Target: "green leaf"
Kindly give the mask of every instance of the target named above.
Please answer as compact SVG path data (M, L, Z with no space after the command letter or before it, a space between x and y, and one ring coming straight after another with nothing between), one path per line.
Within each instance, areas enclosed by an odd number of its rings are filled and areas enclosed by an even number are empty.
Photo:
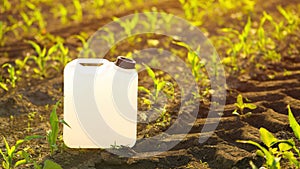
M296 117L294 117L289 105L288 106L288 117L290 125L290 126L292 129L294 133L296 138L299 140L300 140L300 127L295 118Z
M70 128L71 128L69 124L65 121L62 119L60 120L59 121L59 122L69 127Z
M243 106L244 102L243 104L243 98L241 94L240 93L237 97L237 103L239 106L239 107Z
M1 149L0 148L0 153L2 156L5 162L6 160L7 162L7 156L5 155Z
M295 164L299 169L300 165L300 164L296 157L295 157L293 152L289 151L285 151L287 152L283 152L283 157L289 160L291 162L289 163Z
M160 91L163 89L166 84L166 82L164 81L160 82L159 82L157 86L157 90Z
M18 167L20 165L26 164L28 162L24 159L17 161L14 166L14 167Z
M26 140L17 140L16 143L16 147L17 147L25 141Z
M180 42L176 41L172 41L172 43L185 48L189 50L190 52L191 50L191 49L189 45L183 42L179 41Z
M237 109L236 109L231 113L234 115L240 116L238 115L240 115L237 111Z
M247 140L249 141L245 140L237 140L237 142L242 143L251 144L259 148L263 153L266 159L266 164L269 166L277 165L276 159L267 149L263 147L259 144L253 141ZM275 168L273 169L277 169L279 168Z
M30 40L26 42L28 43L34 48L38 55L42 54L41 53L41 47L35 42Z
M1 82L0 83L0 87L4 89L6 91L8 91L7 85L5 83Z
M265 156L263 152L261 151L263 150L257 150L256 153L258 156L264 157Z
M159 93L165 85L167 83L164 81L160 82L157 84L157 86L155 94L156 99L157 98Z
M258 107L254 104L248 103L246 103L245 102L244 107L248 108L252 110L256 109Z
M138 90L148 93L146 94L150 94L151 93L150 90L149 90L146 88L142 86L140 86L139 85Z
M48 56L52 55L53 53L57 51L59 46L58 45L58 44L54 45L48 50Z
M260 137L263 142L267 147L271 147L271 146L273 142L277 142L279 140L273 136L269 131L264 128L260 128L259 133L260 131Z
M39 135L34 135L30 136L26 136L24 140L27 141L33 140L34 139L38 139L45 138L45 136Z
M16 148L16 146L12 146L10 150L11 151L6 152L8 153L8 157L9 155L12 159L13 158Z
M278 146L280 151L287 151L293 148L294 147L287 143L279 143L279 145Z
M62 169L62 167L58 164L53 161L49 160L45 160L43 169Z
M153 71L150 67L145 64L144 65L148 74L152 79L154 82L155 84L157 80L156 79L155 73Z
M7 154L11 154L8 152L10 152L10 148L7 141L6 140L4 136L3 137L3 138L7 152Z
M254 163L252 162L254 161L250 161L249 163L252 169L258 169Z
M226 57L224 58L223 58L221 62L223 63L221 64L230 65L231 65L233 61L232 57Z

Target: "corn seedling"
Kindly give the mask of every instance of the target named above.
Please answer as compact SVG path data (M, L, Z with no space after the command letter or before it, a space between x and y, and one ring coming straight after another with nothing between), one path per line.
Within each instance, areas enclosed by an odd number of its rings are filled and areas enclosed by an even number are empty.
M92 5L95 10L95 13L97 16L100 15L102 7L104 6L105 2L104 0L95 0L97 1L93 1Z
M8 87L7 87L6 83L3 82L2 77L0 79L0 88L5 89L3 90L8 91Z
M24 164L26 164L26 159L19 159L17 162L16 160L17 154L19 154L22 152L20 151L17 152L18 147L25 141L23 140L18 140L15 145L14 144L11 148L8 144L4 136L3 138L5 145L6 152L3 152L0 148L0 154L1 154L3 158L2 167L5 169L12 169ZM15 160L16 162L14 163Z
M26 64L28 59L29 59L29 56L26 56L23 60L19 59L16 59L15 62L16 66L18 70L16 72L17 75L21 75L22 74L22 70L27 68Z
M63 68L71 59L69 56L69 49L62 44L64 43L59 43L57 44L58 46L59 51L57 53L53 58L54 60L59 62Z
M41 11L36 9L35 11L34 9L34 14L35 18L38 23L39 28L42 33L44 34L46 31L46 21L44 19L43 15L42 15Z
M2 163L2 167L5 169L13 169L28 162L28 159L25 157L28 157L24 149L22 150L18 150L19 146L26 141L33 140L31 139L41 138L41 136L33 135L35 136L28 136L24 139L18 140L16 141L15 145L14 145L10 147L8 143L5 138L4 136L3 139L5 146L6 151L4 153L0 148L0 154L1 154L3 159ZM19 156L23 157L20 160Z
M16 81L18 80L18 78L16 74L15 67L10 64L7 63L3 65L2 68L3 68L7 67L7 70L9 74L9 78L5 80L8 82L8 84L9 82L14 89L16 85Z
M8 27L6 23L2 21L0 21L0 46L4 46L7 38L6 38L5 34L10 31L10 27Z
M153 80L154 86L154 93L153 93L149 90L144 87L140 86L139 89L141 91L143 91L150 95L154 101L156 103L160 92L163 91L166 95L169 98L174 99L174 88L173 84L167 81L161 80L163 79L156 78L156 76L153 70L148 66L144 64L146 70L148 74L151 78Z
M162 13L161 14L161 15L163 23L167 24L166 25L167 31L170 31L172 24L172 22L171 22L173 18L173 15L172 14Z
M170 124L170 120L171 120L170 114L167 113L167 110L165 105L162 109L157 109L157 111L161 112L160 115L160 116L156 121L157 124L163 127L164 127Z
M201 69L204 68L205 64L206 64L204 60L200 60L199 58L200 52L200 47L197 48L196 51L192 50L186 43L182 42L172 42L175 43L177 45L181 46L187 49L188 51L188 52L187 56L186 61L189 65L191 68L192 73L197 83L200 79L204 79L205 78L203 73L202 73Z
M281 158L289 160L290 164L296 166L296 168L300 168L300 162L295 155L299 158L300 156L300 152L295 143L293 139L284 140L280 140L273 136L268 130L264 128L260 128L260 137L262 141L266 146L267 147L264 147L257 143L253 141L239 140L237 142L249 144L251 144L259 148L256 153L258 155L263 157L267 160L266 161L264 165L268 168L273 169L280 169L281 167L280 162ZM289 105L288 106L288 115L290 126L292 129L297 139L300 140L300 127L292 113L292 112ZM254 164L252 165L256 167Z
M60 22L63 24L66 24L68 21L68 11L66 7L62 4L60 4L62 3L58 4L57 9L55 6L51 11L54 15L56 18L60 18Z
M114 21L120 24L120 25L124 30L127 36L130 37L132 35L132 31L136 26L138 24L139 16L137 12L135 15L134 13L134 17L130 20L131 19L124 20L126 21L121 21L119 18L115 17L113 17L113 21Z
M234 39L237 35L238 39L238 42L234 43L230 42L233 41L229 38L224 37L224 40L230 44L231 44L231 46L226 52L228 56L222 60L223 63L232 67L234 71L238 71L237 72L241 71L239 67L238 66L238 56L242 56L240 57L245 58L248 56L249 56L251 47L252 44L248 41L252 23L250 18L248 18L248 20L241 34L236 30L229 28L225 28L221 30L224 32L226 32L233 35Z
M148 20L144 22L143 22L145 26L149 26L148 25L151 27L147 29L148 31L153 32L155 31L157 23L157 16L158 14L156 9L155 9L151 12L146 12L144 13L146 16Z
M205 12L201 12L200 8L207 9L212 5L213 1L211 0L199 2L198 0L179 0L179 1L181 4L184 11L185 17L186 18L191 21L193 25L198 26L202 25L203 23L203 19L202 21L204 14L205 16Z
M101 36L101 38L105 40L109 45L109 46L113 46L115 43L115 39L114 34L111 30L107 29L103 30L107 33L106 34Z
M254 104L248 103L244 103L243 98L241 94L240 93L237 97L236 103L234 103L234 104L236 108L232 113L232 114L237 115L239 116L244 115L248 116L252 114L253 113L249 112L245 113L244 110L246 108L253 110L257 108L258 107Z
M3 5L0 9L0 13L3 13L10 10L11 8L11 2L10 4L9 0L3 0L2 5Z
M50 115L50 125L51 129L47 132L47 140L50 147L50 152L52 156L57 149L58 149L57 142L59 131L59 123L61 123L70 127L64 120L59 120L57 114L57 108L60 103L61 102L57 102L54 106Z
M73 0L73 4L75 9L75 14L74 14L71 16L74 20L79 22L82 21L82 15L83 17L82 12L82 8L80 0Z
M35 73L42 77L46 77L47 75L47 71L49 67L48 65L47 67L47 61L50 60L50 56L55 52L57 51L58 47L57 45L52 46L47 52L46 48L41 49L41 47L36 43L32 41L28 41L29 44L34 48L37 55L34 55L30 57L34 60L38 67L33 69Z
M35 18L30 16L28 16L28 14L24 12L21 12L20 14L23 20L23 22L26 24L24 24L20 27L24 30L23 31L27 33L32 25L35 21Z
M290 126L292 129L294 133L296 138L299 140L300 140L300 126L297 122L293 114L289 105L287 106L288 110L288 117Z
M95 58L96 56L95 52L90 48L89 47L89 43L86 41L85 36L86 35L75 35L72 37L74 37L79 40L80 40L81 44L82 42L82 47L80 47L76 50L80 51L84 58L86 58L90 56L91 57Z
M287 27L284 27L287 29L285 29L288 33L292 33L297 27L299 23L299 17L298 15L286 10L281 6L277 6L278 11L279 11L286 20L287 22Z

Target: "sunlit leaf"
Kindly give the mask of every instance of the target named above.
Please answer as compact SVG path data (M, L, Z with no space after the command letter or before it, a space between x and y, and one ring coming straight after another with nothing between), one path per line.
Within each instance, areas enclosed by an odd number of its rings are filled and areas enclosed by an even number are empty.
M14 166L14 167L18 167L19 166L27 163L26 159L22 159L22 160L17 161Z
M284 143L279 143L278 148L279 146L280 151L287 151L293 148L290 144Z
M252 110L256 109L258 107L254 104L248 103L246 103L244 104L245 108L248 108Z
M271 147L272 143L278 141L278 139L273 136L272 133L271 133L267 130L264 128L260 128L259 133L260 131L260 137L263 142L267 147Z
M62 167L58 164L53 161L49 160L45 160L43 169L62 169Z
M139 86L138 89L140 91L142 91L148 94L152 93L149 91L151 90L149 90L146 88L142 86Z
M240 108L244 103L243 102L243 98L241 94L240 93L237 97L237 103L239 106Z
M290 126L292 129L294 133L296 138L299 140L300 140L300 127L295 118L293 114L289 105L288 106L288 117L290 125Z

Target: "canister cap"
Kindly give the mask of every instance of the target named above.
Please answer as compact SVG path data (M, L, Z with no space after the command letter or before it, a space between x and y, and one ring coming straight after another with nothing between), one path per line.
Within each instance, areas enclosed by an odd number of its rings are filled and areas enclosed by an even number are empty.
M116 61L115 64L115 65L125 69L134 69L135 67L136 62L134 60L127 58L123 56L118 56Z

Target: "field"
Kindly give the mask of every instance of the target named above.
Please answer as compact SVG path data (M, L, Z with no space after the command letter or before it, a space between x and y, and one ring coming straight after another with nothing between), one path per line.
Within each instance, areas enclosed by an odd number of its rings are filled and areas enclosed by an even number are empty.
M1 168L43 168L54 169L65 168L96 169L105 168L110 169L125 168L210 168L217 169L266 167L274 169L285 168L300 168L300 128L297 123L300 119L300 2L296 0L271 0L267 1L257 0L155 0L151 1L139 0L99 0L95 1L83 0L62 1L56 0L2 0L0 7L0 154ZM121 25L116 30L106 32L107 36L100 37L109 44L114 44L103 57L113 62L120 55L135 59L139 73L137 143L133 148L112 145L111 150L93 149L71 149L64 145L62 138L62 127L68 123L63 120L63 70L66 64L79 56L81 50L81 56L93 57L93 52L89 52L88 40L98 29L113 21ZM135 27L145 27L155 30L159 22L166 26L167 32L177 31L181 24L167 22L173 15L185 19L195 27L199 28L214 47L220 58L220 64L212 57L213 64L201 57L203 50L196 51L186 44L163 34L148 33L136 35L132 34ZM183 61L189 69L199 91L195 93L187 92L188 98L182 103L183 94L181 88L191 91L192 86L187 79L181 87L178 79L184 79L182 74L173 75L154 67L163 67L167 70L177 69L170 58L163 61L154 56L144 55L142 61L147 60L147 64L143 64L136 55L147 48L155 48L159 51L170 51ZM213 87L214 82L206 65L212 68L214 76L220 77L223 69L226 82L223 87L226 92L225 98L217 95L219 102L211 100L217 92ZM149 22L135 23L135 14L152 11L154 15L145 15ZM127 38L117 42L116 32L125 32ZM134 13L133 19L123 22L117 19ZM218 123L213 133L203 130L204 126L214 128L217 119ZM211 115L210 109L219 103L221 108ZM129 157L121 157L113 153L115 151L130 154ZM204 143L199 143L199 139L212 134ZM158 140L148 139L161 134L165 135ZM156 12L163 13L164 18L157 19ZM171 144L175 144L169 151L163 151ZM223 112L222 102L225 103ZM171 125L173 130L168 130ZM182 32L189 30L178 30Z

